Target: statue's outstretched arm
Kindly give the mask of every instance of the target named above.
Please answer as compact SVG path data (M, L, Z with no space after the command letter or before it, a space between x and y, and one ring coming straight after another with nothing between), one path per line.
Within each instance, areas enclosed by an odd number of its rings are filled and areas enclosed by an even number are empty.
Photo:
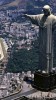
M38 15L32 15L24 14L24 17L29 19L33 24L38 24Z

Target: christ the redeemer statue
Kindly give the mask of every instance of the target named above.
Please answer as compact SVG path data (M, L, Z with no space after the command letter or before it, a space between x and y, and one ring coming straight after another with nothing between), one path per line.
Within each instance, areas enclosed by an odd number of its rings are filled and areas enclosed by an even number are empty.
M54 42L53 36L56 24L56 16L52 14L51 13L51 9L49 5L45 5L43 8L43 14L34 15L30 15L26 14L24 16L29 19L32 23L38 26L39 26L39 67L38 65L39 69L44 70L48 73L49 72L52 70L53 66L53 44L54 46L53 42Z

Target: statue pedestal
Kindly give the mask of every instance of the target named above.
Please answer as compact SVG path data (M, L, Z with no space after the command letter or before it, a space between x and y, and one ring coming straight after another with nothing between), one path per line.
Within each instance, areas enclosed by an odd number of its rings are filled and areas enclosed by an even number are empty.
M52 90L56 88L56 73L47 73L35 72L34 77L33 87L39 90L44 91L48 91Z

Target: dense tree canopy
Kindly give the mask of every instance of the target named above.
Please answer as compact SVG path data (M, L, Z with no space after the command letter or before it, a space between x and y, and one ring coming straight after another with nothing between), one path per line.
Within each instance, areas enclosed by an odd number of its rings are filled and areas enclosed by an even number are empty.
M31 50L23 49L16 51L16 48L14 49L8 61L7 67L7 71L13 72L26 71L30 70L33 71L37 69L38 63L38 48L37 43L38 45L37 41L37 39L34 44L32 49Z

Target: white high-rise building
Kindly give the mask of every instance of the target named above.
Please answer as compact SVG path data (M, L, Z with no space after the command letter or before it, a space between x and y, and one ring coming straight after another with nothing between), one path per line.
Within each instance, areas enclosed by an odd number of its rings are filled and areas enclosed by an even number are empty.
M0 38L0 85L4 74L5 68L5 66L4 66L7 56L7 52L8 46L6 44L5 40L2 38Z

